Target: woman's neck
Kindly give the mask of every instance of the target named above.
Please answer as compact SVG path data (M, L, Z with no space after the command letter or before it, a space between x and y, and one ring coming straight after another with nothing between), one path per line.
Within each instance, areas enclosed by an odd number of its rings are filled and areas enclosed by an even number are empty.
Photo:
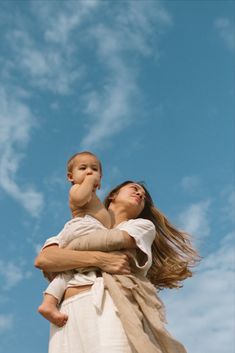
M108 210L110 214L111 218L112 227L115 227L119 224L125 221L129 220L129 217L125 209L121 208L114 208L110 206Z

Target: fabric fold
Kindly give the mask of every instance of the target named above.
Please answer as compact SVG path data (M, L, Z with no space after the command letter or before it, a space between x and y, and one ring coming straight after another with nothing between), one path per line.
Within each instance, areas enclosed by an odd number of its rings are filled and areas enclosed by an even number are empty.
M102 306L104 295L104 281L102 277L97 277L93 284L91 288L92 297L92 301L94 305L98 312L101 312L102 310Z
M131 275L111 275L107 273L103 273L104 282L105 288L107 288L113 300L114 304L117 308L120 318L126 334L133 349L138 353L148 352L149 353L187 353L183 345L171 336L164 326L165 320L164 305L156 293L154 286L143 276Z

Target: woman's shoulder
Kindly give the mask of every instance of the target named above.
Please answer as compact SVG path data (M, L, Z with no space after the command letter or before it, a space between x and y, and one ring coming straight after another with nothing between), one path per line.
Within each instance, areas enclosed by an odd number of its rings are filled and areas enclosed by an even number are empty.
M117 228L127 231L131 236L133 234L137 236L138 235L142 237L145 236L147 236L151 238L154 238L156 233L156 229L155 226L151 220L141 218L137 218L135 219L131 219L127 221L123 222L119 225L118 224Z
M153 222L147 219L141 218L137 218L135 219L131 219L122 223L125 224L125 223L131 225L140 226L152 229L155 229L155 226Z
M151 245L155 238L156 234L156 229L152 221L151 221L147 219L140 218L136 218L138 219L132 219L124 222L120 224L117 228L121 230L126 231L131 237L135 238L137 246L144 252L150 253L150 251Z

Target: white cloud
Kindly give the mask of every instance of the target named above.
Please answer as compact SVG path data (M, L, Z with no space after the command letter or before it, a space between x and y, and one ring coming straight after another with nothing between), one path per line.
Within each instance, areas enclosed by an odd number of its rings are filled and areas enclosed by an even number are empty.
M182 188L186 191L188 191L192 192L197 191L199 186L200 186L201 182L200 178L197 176L186 176L182 178L181 183Z
M235 218L235 191L232 191L228 198L228 215L233 222L234 222Z
M97 194L100 199L103 200L106 196L110 190L110 186L108 185L104 185L106 186L101 188L103 189L97 191Z
M12 328L13 324L13 315L11 314L0 314L0 333L1 333L8 329Z
M40 40L33 35L29 28L25 26L9 32L7 38L14 52L14 62L12 67L24 73L28 81L32 86L55 93L63 95L71 94L75 83L83 77L85 70L85 66L80 62L78 65L78 56L79 48L78 43L79 39L79 35L71 40L72 33L79 28L85 20L87 20L99 3L97 0L89 0L85 1L75 1L61 2L59 7L56 2L47 2L43 1L43 6L39 6L40 1L30 3L33 16L38 25L38 33Z
M42 19L47 22L47 26L44 34L46 39L53 42L61 44L67 42L72 31L82 24L86 18L93 14L93 12L96 8L101 2L97 0L88 0L84 1L74 1L64 2L62 6L54 7L56 6L51 6L51 3L48 3L45 8L44 5L40 12ZM35 11L38 13L38 6L34 4Z
M90 93L85 97L87 104L86 113L87 113L94 118L90 122L87 134L83 139L81 144L83 149L86 149L92 146L94 149L94 145L99 145L105 138L109 138L120 131L130 123L131 119L131 110L130 103L132 96L136 89L133 79L126 71L124 66L120 63L116 63L119 69L115 69L112 73L113 77L110 83L107 83L101 93L95 92Z
M74 68L72 61L68 52L67 54L65 49L70 49L62 46L52 46L43 44L39 45L25 30L14 30L9 33L8 34L7 38L11 45L14 55L14 62L8 67L8 71L12 72L20 70L21 73L24 73L27 78L27 82L33 86L41 89L45 89L60 94L65 95L71 92L71 88L76 81L83 75L83 68L81 64L79 68Z
M87 134L84 138L81 144L83 148L88 148L95 145L100 146L104 143L104 140L119 132L127 126L133 121L133 114L137 105L139 89L137 82L137 78L138 66L136 58L136 54L144 56L152 54L152 42L158 35L172 24L171 17L158 1L139 2L133 1L129 1L115 8L116 16L112 18L112 24L98 24L90 28L88 37L93 44L94 40L99 61L104 64L108 75L102 87L90 92L85 97L86 107L85 111L90 119ZM125 58L126 53L133 53L133 59L131 63Z
M7 291L11 289L20 283L21 281L31 277L31 272L26 272L24 271L24 267L23 265L19 263L15 264L13 262L0 260L0 274L2 286L2 290Z
M105 74L98 88L90 89L86 94L77 88L76 92L86 105L84 111L87 115L88 121L86 132L81 144L85 148L96 145L100 145L134 121L133 115L137 105L139 91L137 81L138 64L136 67L137 55L152 55L152 43L172 22L169 15L158 1L139 2L131 1L124 3L114 3L112 10L111 22L109 4L101 1L90 0L63 2L60 7L54 2L43 2L43 6L39 6L35 2L31 2L33 20L38 24L37 39L34 31L30 31L30 21L25 22L23 17L17 22L15 27L9 30L5 38L6 44L11 50L11 61L7 60L2 68L3 77L14 85L18 73L25 81L25 88L22 92L20 99L16 94L10 95L4 86L0 91L0 114L2 155L0 159L0 186L10 195L19 202L33 215L37 215L43 204L43 196L31 186L25 185L21 186L17 182L17 174L35 121L30 109L24 102L22 95L29 96L29 86L60 94L71 94L73 85L86 73L86 63L79 60L80 43L87 49L91 48L96 53L97 61L104 70ZM94 12L98 9L103 12L105 20L102 25L98 21L94 22ZM133 60L128 62L126 53L133 53Z
M0 166L0 187L8 194L22 205L33 216L37 216L41 211L43 204L43 196L40 192L36 191L34 187L26 185L19 185L17 182L17 174L21 161L24 156L24 151L29 141L30 136L30 132L34 124L34 119L30 110L20 99L15 98L11 90L11 95L4 87L0 87L0 143L1 147Z
M156 35L162 33L172 25L172 19L170 15L163 6L162 2L158 1L148 1L147 3L142 1L132 1L134 0L128 2L121 12L117 15L117 25L120 49L129 51L133 50L143 55L148 55L152 53L152 47L156 48ZM153 46L153 41L155 45Z
M233 51L235 50L235 29L234 25L230 19L225 17L219 17L221 18L217 18L214 23L215 28L217 29L220 37L224 42L227 48Z
M33 243L33 247L36 254L39 254L40 250L41 251L43 244L39 243L35 243L34 245Z
M222 221L225 223L234 223L235 221L235 193L234 186L232 185L228 185L222 190L221 195L222 204L221 215Z
M226 219L227 219L234 223L235 219L235 192L233 189L227 196L227 205L224 210L224 215L225 213Z
M144 56L153 54L151 49L156 46L159 37L172 23L172 19L160 1L150 1L146 2L129 0L123 3L113 2L110 22L110 7L108 3L96 0L62 2L60 7L54 2L43 2L43 6L38 6L38 2L31 2L31 10L39 27L38 34L41 40L36 39L32 31L21 20L16 27L8 33L7 40L13 51L12 62L8 62L6 70L11 79L15 71L22 73L27 77L27 83L35 87L61 94L71 94L74 84L86 74L86 63L79 58L79 52L81 48L92 49L105 74L98 88L93 88L85 94L83 90L76 89L86 106L84 110L88 118L88 123L85 127L87 132L81 143L82 148L88 148L95 145L100 146L103 142L122 130L134 121L133 117L137 104L139 91L137 81L138 66L136 56ZM102 22L93 19L98 10L105 16ZM130 61L126 54L131 52L134 59Z
M179 219L179 223L181 227L182 228L190 234L191 234L198 240L210 234L210 227L208 218L208 214L210 205L210 200L205 200L200 202L192 204L185 209L185 210L181 212L178 218Z
M167 308L167 314L169 325L168 330L185 344L190 353L232 353L235 347L234 335L235 327L235 303L234 292L235 288L234 275L235 254L234 247L234 233L229 233L223 240L219 246L217 251L208 255L202 262L197 272L193 278L185 282L184 288L177 290L162 292L162 296Z

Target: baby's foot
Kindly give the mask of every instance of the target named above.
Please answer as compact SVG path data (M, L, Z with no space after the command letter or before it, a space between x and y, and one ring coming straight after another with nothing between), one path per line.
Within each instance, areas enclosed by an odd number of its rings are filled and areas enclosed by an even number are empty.
M44 302L39 306L38 311L39 313L52 323L59 327L61 327L65 325L68 319L68 316L65 314L59 311L57 307L54 305L50 303L46 303Z

